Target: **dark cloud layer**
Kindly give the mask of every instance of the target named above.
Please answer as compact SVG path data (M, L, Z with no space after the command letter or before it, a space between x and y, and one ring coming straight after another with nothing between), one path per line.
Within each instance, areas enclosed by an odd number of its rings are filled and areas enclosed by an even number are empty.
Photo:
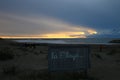
M99 33L103 35L102 33L106 33L108 34L111 30L116 29L120 27L120 18L119 13L120 15L120 8L119 10L120 4L120 0L0 0L0 12L13 13L13 14L24 15L41 15L50 16L54 18L56 18L74 25L86 26L97 30L98 32Z
M66 37L64 38L73 37L69 35L82 35L78 37L86 37L88 35L94 34L97 32L94 29L83 26L74 25L66 22L64 22L60 20L45 16L34 16L36 15L32 16L22 16L14 15L10 14L0 13L0 37L3 36L10 37L8 36L14 37L21 36L26 37L24 36L31 37L42 37L46 36L51 37Z

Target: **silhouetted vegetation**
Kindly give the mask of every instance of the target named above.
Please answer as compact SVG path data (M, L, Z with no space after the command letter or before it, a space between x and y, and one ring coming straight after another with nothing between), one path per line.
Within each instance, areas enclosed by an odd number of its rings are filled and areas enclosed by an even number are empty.
M24 74L17 76L20 78L18 79L25 80L82 80L80 79L84 80L88 79L86 80L98 80L98 79L91 77L86 77L82 74L75 72L77 73L73 72L75 73L68 73L70 72L66 73L62 72L64 73L51 73L51 74L47 72L49 71L42 72L36 71L32 71L32 72Z
M114 55L118 52L117 51L116 49L112 49L111 51L106 54L109 55Z
M49 80L50 77L49 76L48 72L35 71L32 71L28 73L24 73L18 76L19 79L22 80L41 80L39 79L45 80Z
M102 60L103 58L102 59L101 55L97 54L94 54L97 58Z
M10 48L4 47L6 48L1 48L0 51L0 61L4 61L14 59L14 55L12 50Z
M9 67L8 65L7 67L3 67L3 74L8 75L15 75L17 71L16 70L16 66L11 66Z
M120 43L120 40L113 40L108 43Z

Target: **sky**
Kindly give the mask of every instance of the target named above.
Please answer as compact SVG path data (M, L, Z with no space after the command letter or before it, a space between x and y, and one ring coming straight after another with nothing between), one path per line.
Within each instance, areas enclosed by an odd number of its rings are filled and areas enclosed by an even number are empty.
M99 37L104 37L108 38L111 37L120 38L120 11L119 6L120 8L120 0L0 0L0 37L5 38L85 38L90 37L94 38Z

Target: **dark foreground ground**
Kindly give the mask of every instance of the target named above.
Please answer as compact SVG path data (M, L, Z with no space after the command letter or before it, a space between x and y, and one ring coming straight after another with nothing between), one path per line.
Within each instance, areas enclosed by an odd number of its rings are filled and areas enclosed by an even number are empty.
M61 75L57 73L53 74L52 77L52 79L50 76L50 75L48 72L48 63L47 59L48 47L47 45L41 45L33 47L34 46L21 46L14 42L4 40L0 40L0 80L50 80L50 77L51 79L54 80L120 80L120 45L102 45L102 49L100 46L101 45L91 45L91 68L88 73L88 79L83 76L82 74L76 73L67 73L67 72Z

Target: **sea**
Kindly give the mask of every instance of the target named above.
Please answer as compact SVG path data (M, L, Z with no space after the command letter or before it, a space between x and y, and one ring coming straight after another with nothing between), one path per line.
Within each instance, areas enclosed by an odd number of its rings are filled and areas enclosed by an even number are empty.
M109 41L116 40L120 40L120 38L74 38L70 39L72 38L67 39L69 38L65 39L66 38L63 39L59 38L61 39L57 39L53 38L55 39L14 39L12 40L20 43L53 43L66 44L108 44L111 42Z

